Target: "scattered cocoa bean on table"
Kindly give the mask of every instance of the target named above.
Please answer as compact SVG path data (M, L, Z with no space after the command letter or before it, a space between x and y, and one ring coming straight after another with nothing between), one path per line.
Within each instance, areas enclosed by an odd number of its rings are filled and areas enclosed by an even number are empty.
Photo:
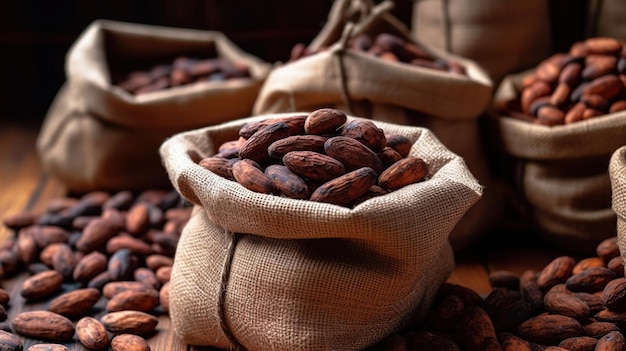
M18 289L24 304L43 303L44 309L17 313L9 322L8 331L0 331L0 342L6 350L22 350L23 345L19 335L49 342L33 344L28 350L68 350L62 343L74 339L90 349L101 349L108 346L115 350L141 351L151 349L143 337L154 332L158 322L157 315L169 313L169 273L173 264L176 247L183 227L191 213L191 209L174 190L150 189L137 193L121 191L112 194L102 191L95 191L81 196L57 198L49 201L42 213L27 211L3 218L3 224L13 230L15 234L0 247L0 270L2 278L14 277L20 274L28 274ZM0 299L3 321L7 319L6 310L15 304L8 291L0 288ZM104 308L94 308L99 302Z

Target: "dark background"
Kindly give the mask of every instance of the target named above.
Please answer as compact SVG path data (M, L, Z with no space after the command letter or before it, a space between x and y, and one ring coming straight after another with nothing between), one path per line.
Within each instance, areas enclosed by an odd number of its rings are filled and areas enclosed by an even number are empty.
M65 80L64 71L65 54L83 30L95 19L107 19L137 23L221 31L243 50L269 62L286 60L293 45L300 42L308 44L320 30L326 19L333 1L329 0L176 0L112 0L108 1L76 0L0 0L0 118L42 119L59 88ZM566 48L582 35L582 22L587 1L551 0L553 11L553 37L555 50ZM413 0L396 0L392 13L410 28Z
M106 19L137 23L220 31L243 50L269 62L283 61L287 59L292 46L299 42L308 44L320 30L326 19L333 0L298 0L294 1L260 0L122 0L103 1L79 0L22 0L18 1L0 0L0 64L2 75L0 83L0 118L42 119L65 78L64 68L65 56L71 45L88 25L96 19ZM411 1L397 1L393 13L410 27Z

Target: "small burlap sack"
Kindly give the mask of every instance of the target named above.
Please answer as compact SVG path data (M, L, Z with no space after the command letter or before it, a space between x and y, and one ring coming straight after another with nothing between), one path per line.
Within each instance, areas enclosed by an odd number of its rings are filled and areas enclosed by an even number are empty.
M237 138L240 127L246 122L285 115L281 114L256 117L178 134L161 145L161 155L172 183L181 194L195 205L194 211L179 241L171 277L170 314L175 331L190 345L208 345L222 348L241 347L250 350L360 350L422 317L431 305L436 291L453 269L453 254L447 237L459 218L481 197L482 188L468 170L462 159L448 150L427 129L376 122L385 132L400 133L415 141L410 154L424 158L430 168L428 179L365 202L352 209L324 203L286 198L249 191L236 182L228 181L196 164L196 160L214 154L221 143Z
M388 1L372 7L369 1L337 0L333 5L326 24L308 47L313 53L322 46L329 49L273 69L264 83L254 107L255 114L307 111L325 107L337 108L362 117L398 124L424 127L430 130L452 151L463 157L470 170L486 188L483 198L462 220L463 224L450 235L455 252L467 246L485 233L498 216L499 205L495 194L490 187L490 172L484 154L478 119L487 107L491 99L492 85L485 72L475 62L434 50L433 56L457 61L467 68L467 76L449 74L413 65L386 61L360 52L346 49L348 41L360 33L375 35L379 33L390 33L411 41L410 31L396 18L389 13L392 4Z
M270 65L240 50L222 34L218 32L159 27L101 20L92 23L80 36L70 49L66 58L66 82L57 95L47 114L37 142L37 149L45 170L57 178L72 191L139 189L168 186L168 180L157 151L165 138L182 131L249 116L256 96ZM112 83L112 65L131 63L166 63L181 55L208 55L212 53L248 65L252 78L233 79L225 82L200 82L140 95L133 95Z
M611 207L611 186L608 172L609 160L613 152L626 143L626 112L622 111L569 124L549 127L505 116L496 116L497 130L493 138L499 139L503 153L509 157L509 166L516 171L508 181L526 206L522 217L526 217L542 237L560 247L580 253L592 253L599 242L615 234L616 217ZM517 98L521 90L521 79L532 71L528 71L506 77L495 95L496 102Z
M617 235L618 245L620 249L621 256L626 262L626 145L616 150L611 157L609 165L609 174L611 182L612 194L612 208L617 216Z
M538 0L413 0L412 33L420 41L433 47L473 60L486 70L496 87L504 76L534 67L552 53L549 5L549 1Z

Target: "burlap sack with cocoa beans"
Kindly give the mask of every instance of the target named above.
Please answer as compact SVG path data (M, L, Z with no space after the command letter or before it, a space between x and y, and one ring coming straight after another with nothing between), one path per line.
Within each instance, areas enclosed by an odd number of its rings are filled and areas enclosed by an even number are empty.
M626 110L568 124L550 127L507 116L495 116L494 122L497 126L492 136L501 145L508 169L512 170L507 181L514 190L512 200L520 203L521 218L542 238L562 248L581 253L593 253L597 243L616 234L616 216L611 207L611 185L608 172L610 158L614 151L626 143ZM521 79L533 71L528 71L509 76L504 79L495 96L495 102L513 100L520 95Z
M66 82L58 93L45 118L37 143L37 149L46 171L57 178L71 191L82 192L93 190L143 189L170 185L162 165L157 150L165 138L182 131L249 116L259 89L270 68L269 64L242 51L220 32L161 27L99 20L92 23L80 36L70 49L66 58ZM112 82L112 75L120 65L134 64L147 70L154 64L171 62L179 55L206 57L215 55L248 65L251 78L240 78L219 82L199 82L134 96Z
M466 67L467 75L456 75L403 63L391 62L357 51L346 49L347 43L362 32L367 34L390 33L413 42L409 31L399 20L389 13L391 2L385 2L373 7L369 1L339 0L334 3L324 27L308 47L313 53L322 47L330 47L324 51L274 68L263 85L254 107L255 114L274 113L297 111L311 111L324 107L337 108L362 117L403 125L421 126L429 129L451 150L464 158L470 170L486 188L485 193L479 204L473 207L462 221L463 225L453 231L451 238L454 251L463 249L483 235L496 220L500 208L496 194L491 187L491 176L483 149L478 119L490 103L492 88L491 82L484 71L473 62L456 56L433 50L432 54L436 57L454 60Z
M616 150L611 157L609 165L609 175L611 180L612 196L612 208L616 214L617 218L617 236L618 244L622 258L626 261L626 143L625 145Z
M412 33L417 39L426 44L473 60L483 67L497 87L506 75L514 73L534 67L542 60L552 54L552 46L550 22L550 1L541 0L413 0Z
M360 350L422 317L431 305L436 291L451 273L454 263L448 235L460 218L481 197L482 189L461 158L444 147L431 132L423 128L400 126L379 122L375 123L386 132L404 134L414 142L410 154L424 158L429 166L428 179L365 202L352 209L334 205L252 192L199 166L196 160L214 154L221 143L238 138L238 131L244 123L288 114L260 116L178 134L165 142L159 150L172 183L182 196L196 205L179 241L171 277L170 314L175 331L190 345L208 345L223 348L242 346L250 350Z

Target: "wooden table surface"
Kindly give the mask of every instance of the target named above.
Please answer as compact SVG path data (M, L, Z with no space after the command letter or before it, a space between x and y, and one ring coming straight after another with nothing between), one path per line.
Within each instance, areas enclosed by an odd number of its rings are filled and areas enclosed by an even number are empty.
M64 187L48 175L43 172L35 150L35 143L39 127L38 122L23 122L0 119L0 223L4 217L26 210L43 210L46 202L53 198L66 195ZM551 247L529 234L500 232L489 234L483 239L456 255L456 267L449 278L450 282L460 284L473 289L484 296L491 291L488 279L489 272L496 270L507 270L520 274L528 269L541 270L552 258L565 254L558 249ZM173 332L168 316L160 316L157 334L147 339L153 350L212 350L212 348L201 348L189 347ZM1 287L11 292L11 305L8 310L9 314L8 323L18 312L39 308L38 304L24 304L24 300L19 294L19 288L26 275L24 272L16 277L2 281ZM12 230L0 225L0 243L14 234ZM85 350L79 342L65 344L72 350ZM24 350L38 341L24 339Z

